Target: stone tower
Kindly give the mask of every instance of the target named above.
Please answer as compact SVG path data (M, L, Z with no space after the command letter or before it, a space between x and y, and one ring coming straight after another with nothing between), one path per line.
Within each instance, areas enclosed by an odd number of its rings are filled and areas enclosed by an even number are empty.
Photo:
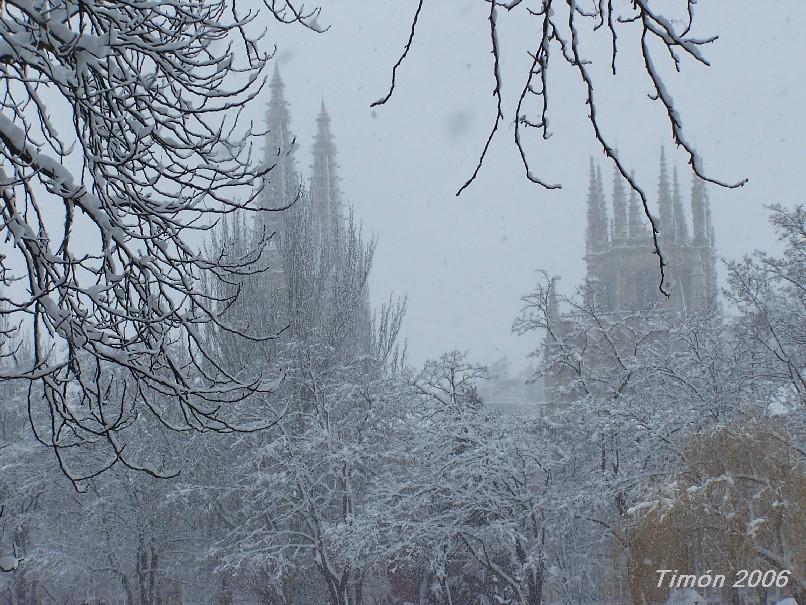
M337 248L338 240L343 236L344 226L344 220L337 175L336 150L333 136L330 130L330 119L323 100L317 120L317 132L314 140L312 174L310 182L310 191L315 213L316 228L320 242L325 249L333 251Z
M296 143L290 129L290 116L287 102L284 97L284 84L276 67L270 85L271 94L266 119L267 132L264 153L264 166L270 168L260 200L260 208L265 211L259 213L256 218L254 234L257 240L267 240L267 255L265 259L269 267L268 275L269 287L273 292L286 291L288 287L283 260L283 251L286 245L286 211L298 202L301 194L300 180L297 172L295 159Z
M637 194L631 190L627 199L625 182L618 170L614 170L609 219L601 173L591 160L589 172L585 258L587 268L586 279L590 287L585 291L604 312L619 315L658 309L683 316L714 303L717 297L716 258L708 194L703 180L693 174L691 186L691 226L687 219L676 169L669 171L663 150L661 150L658 176L657 211L661 250L667 263L666 269L668 298L659 291L659 269L650 230L644 219L644 212ZM574 396L566 388L573 378L567 370L559 369L544 375L544 391L547 402L560 402ZM574 317L564 315L557 307L556 294L551 291L552 305L549 318L555 334L568 334L573 328ZM547 337L543 349L549 354L557 344ZM589 359L588 364L607 363L602 360Z
M349 306L351 319L337 322L350 324L348 340L360 342L359 348L365 351L370 335L370 318L368 292L365 285L360 303L345 305L344 300L336 301L329 299L338 296L339 288L347 286L336 281L348 255L348 232L337 172L336 147L331 130L331 120L323 101L316 123L317 127L312 146L312 163L307 188L303 187L295 158L298 148L290 127L289 107L284 95L284 83L276 68L270 83L270 98L266 119L267 130L264 153L265 166L269 169L260 200L261 213L256 214L253 231L255 240L266 242L262 259L268 270L252 277L253 286L265 298L263 323L272 327L276 333L290 326L289 334L299 334L299 330L321 332L318 322L326 322L333 310Z
M625 185L618 171L614 171L612 201L612 229L608 230L607 207L600 178L592 176L589 186L586 252L587 278L600 304L609 311L630 312L658 305L679 313L687 313L715 300L717 292L716 283L714 242L707 191L702 180L694 175L691 192L692 223L690 231L684 208L676 168L670 175L663 150L661 150L657 195L661 250L667 263L667 287L671 295L667 298L660 293L657 257L653 253L653 245L649 228L644 224L643 213L635 193L631 192L629 201L625 200ZM591 162L591 176L595 172Z
M313 227L326 262L337 264L347 255L347 224L339 186L338 165L336 158L336 147L330 126L331 121L323 99L317 120L317 129L312 150L313 159L309 189L313 215ZM349 339L363 354L368 351L371 332L371 317L367 284L365 284L360 301L356 302L355 316L352 332Z

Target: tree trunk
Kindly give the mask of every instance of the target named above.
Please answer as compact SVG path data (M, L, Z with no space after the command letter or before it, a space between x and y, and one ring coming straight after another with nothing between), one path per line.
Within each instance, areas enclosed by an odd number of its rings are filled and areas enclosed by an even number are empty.
M219 605L233 605L233 597L231 588L230 583L230 575L225 571L222 575L221 584L221 588L219 595L218 601Z
M318 565L319 568L326 582L330 596L331 605L344 605L342 601L342 592L340 584L336 579L323 565Z
M542 605L542 595L544 579L544 562L541 560L537 568L529 572L529 577L527 583L528 597L528 605Z
M440 585L442 586L446 599L446 605L453 605L453 601L450 587L447 575L445 577L440 579Z
M128 577L124 574L120 574L120 580L125 592L126 596L126 605L135 605L135 602L131 584Z
M352 605L363 605L363 587L364 573L361 573L356 579L354 583L353 590L353 601Z
M161 605L161 592L157 575L159 560L159 555L155 548L152 545L149 549L150 560L149 579L150 605Z
M542 605L542 594L544 578L544 563L541 556L536 568L530 569L527 578L527 592L526 596L527 602L523 605ZM527 551L526 544L519 538L516 544L516 554L521 564L525 566L527 559Z
M429 575L426 570L421 575L420 582L418 588L418 605L430 605L429 600Z

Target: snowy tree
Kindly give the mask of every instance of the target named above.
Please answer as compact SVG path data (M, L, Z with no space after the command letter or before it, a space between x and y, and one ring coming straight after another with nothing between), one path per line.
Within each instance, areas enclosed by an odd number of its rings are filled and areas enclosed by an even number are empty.
M613 598L625 599L628 593L629 521L627 511L642 502L646 489L670 478L686 464L685 440L688 436L725 425L740 414L759 409L751 398L750 349L741 338L741 330L726 323L715 307L682 317L661 307L646 311L611 311L601 305L596 284L583 284L574 297L561 295L556 279L544 274L535 289L523 298L523 309L512 328L519 333L539 332L546 336L534 354L539 360L538 371L551 389L550 415L565 446L564 463L556 469L554 478L563 494L557 494L565 539L552 550L559 589L575 591L586 585L586 590L614 590ZM571 547L582 548L588 562L580 568L574 559L583 555ZM577 594L577 598L599 598L594 594Z
M272 575L269 579L280 586L285 582L306 579L309 586L317 576L324 596L334 605L361 603L362 582L369 571L369 552L360 546L354 527L355 518L361 515L366 485L383 459L384 435L392 418L388 411L392 404L383 392L382 385L358 379L358 373L344 366L323 371L312 364L301 369L300 377L305 377L304 389L309 390L310 408L282 430L282 434L252 452L251 472L244 473L245 479L234 486L244 505L241 520L232 530L233 552L225 558L225 565L246 565L269 570ZM316 575L307 577L299 572L308 569Z
M653 496L640 504L638 532L667 533L681 564L737 569L742 566L792 571L791 588L801 602L806 597L802 573L804 546L800 538L806 513L802 507L806 473L802 443L806 437L806 413L803 385L804 361L804 287L806 272L804 213L802 205L790 210L774 205L770 218L785 246L780 258L760 252L728 264L729 289L725 293L738 308L739 316L731 320L732 336L741 344L742 356L732 361L734 384L743 386L736 393L739 412L732 423L711 425L709 430L690 433L684 451L684 465L670 481L657 484ZM710 392L716 393L714 377L726 372L712 373ZM734 590L730 596L737 603L739 596ZM692 535L704 537L692 544Z
M757 351L755 367L758 373L759 387L763 387L762 382L777 389L783 386L795 395L795 399L801 408L806 404L806 297L806 208L801 205L791 210L778 206L771 207L771 221L784 245L783 256L775 257L763 252L757 252L740 261L728 263L728 276L730 287L727 293L729 299L738 306L742 320L742 326L750 335Z
M53 457L43 455L47 450L31 433L26 404L25 383L4 383L4 387L17 386L0 413L4 447L0 449L0 498L4 512L0 544L1 552L12 554L19 562L18 568L0 579L0 592L5 603L20 604L60 601L73 604L123 594L131 604L148 605L169 598L178 585L177 572L185 561L181 554L190 543L192 524L199 515L198 511L189 514L172 506L168 496L175 487L168 482L142 474L129 474L118 468L83 483L82 492L74 493ZM149 449L147 457L176 460L179 456L169 446L153 420L150 433L141 431L129 446L131 457L139 459L145 455L136 448Z
M388 435L394 431L395 420L402 411L394 379L384 377L384 369L366 357L343 360L328 358L328 351L291 344L294 363L288 370L283 391L276 396L288 398L289 416L271 432L271 438L243 435L238 446L246 451L236 470L238 479L227 488L240 506L232 512L227 536L223 540L223 570L242 575L257 575L260 582L271 587L281 602L296 602L318 584L320 597L336 605L361 604L363 583L373 561L366 540L354 526L366 502L365 489L384 462Z
M787 571L789 587L801 602L805 597L803 569L806 552L802 529L806 514L806 473L800 468L784 422L779 418L751 418L743 422L733 423L720 430L693 436L686 445L687 466L669 482L660 486L650 499L641 504L640 520L632 532L632 565L630 570L634 603L666 593L669 586L658 587L656 569L685 569L687 573L703 573L715 569L733 579L739 569ZM732 580L721 590L723 601L739 603L739 593L749 591L731 588ZM758 586L758 597L767 601L778 589Z
M296 341L311 344L316 341L343 356L354 355L369 347L371 321L367 296L367 282L374 252L374 241L366 241L351 212L344 223L333 224L329 242L322 241L318 229L315 204L309 192L301 189L296 205L283 214L283 242L273 263L263 256L256 257L250 271L239 270L236 259L244 259L250 255L249 242L262 239L262 231L246 222L250 217L238 214L229 221L223 221L213 231L208 250L223 250L227 258L233 260L226 267L232 270L206 275L203 289L219 303L221 316L238 329L235 333L213 324L207 326L207 336L218 357L231 372L278 370L290 361L277 356L283 342ZM276 337L263 341L244 341L239 335L259 326L271 326Z
M424 365L423 370L408 377L414 394L409 401L406 423L393 435L389 465L371 490L372 508L365 521L371 523L365 534L379 534L379 548L394 562L393 567L409 575L411 584L431 587L431 602L447 603L470 602L502 602L530 605L542 604L547 566L546 546L551 524L552 467L562 456L551 437L550 428L539 419L504 416L485 408L478 394L478 382L488 376L486 368L469 362L463 354L454 351Z
M212 327L209 338L233 370L249 367L281 378L278 388L264 399L283 419L267 433L231 437L231 447L243 453L227 466L231 477L218 477L226 488L215 497L233 505L221 515L220 545L210 555L219 562L218 573L247 581L253 591L283 603L328 599L335 605L361 603L364 580L370 569L369 550L359 546L351 528L364 503L364 490L382 459L384 436L396 415L397 390L391 376L399 362L397 338L405 306L385 304L371 326L366 295L366 282L372 260L373 242L365 242L351 216L330 226L334 232L322 237L310 194L303 190L296 205L283 216L283 238L273 275L262 271L246 275L234 273L206 285L222 301L237 289L241 296L223 313L244 328L261 318L283 328L281 336L271 343L253 343L244 348L238 340ZM234 251L258 231L239 221L215 230L219 241L230 242ZM266 307L279 310L275 317L266 318ZM188 491L207 499L202 490Z
M266 388L259 377L232 376L214 359L200 335L200 326L213 323L221 330L238 331L219 317L214 300L197 287L202 274L224 270L219 259L200 255L189 238L223 213L251 206L270 168L252 158L253 129L240 118L244 106L258 94L268 54L261 50L254 21L262 14L315 28L315 13L300 13L290 2L266 2L267 12L243 12L221 0L174 0L92 3L69 0L9 1L0 4L0 85L2 92L0 187L3 238L12 244L0 257L0 279L5 287L2 312L14 327L22 322L30 332L33 354L30 363L3 371L4 379L19 378L34 382L32 403L41 407L51 419L33 426L39 439L53 448L64 472L77 482L118 462L141 467L128 459L124 432L138 417L152 416L171 429L229 431L237 428L225 413L227 403ZM115 399L95 378L109 366L119 369L118 378L127 380ZM258 341L272 335L252 330L241 337ZM93 465L73 459L87 449ZM165 394L168 407L154 399ZM142 467L157 475L162 469Z
M568 544L587 534L588 573L599 567L598 578L618 577L620 598L641 602L647 568L668 560L670 568L701 570L726 566L725 553L733 553L733 565L769 565L779 570L800 566L797 524L803 524L804 513L798 505L803 475L804 406L801 392L802 366L802 211L774 208L772 218L786 245L781 259L760 252L738 263L729 263L729 298L738 308L739 316L724 315L716 307L681 315L662 308L639 312L607 310L599 305L596 284L584 284L575 296L564 296L558 292L557 280L544 274L538 286L524 298L524 308L513 329L521 333L541 332L545 337L535 354L554 399L551 414L565 440L567 463L554 471L559 486L574 485L559 500L568 519L585 523L567 523ZM657 532L668 532L665 555L657 551ZM600 538L590 531L598 526ZM553 561L562 570L559 557Z

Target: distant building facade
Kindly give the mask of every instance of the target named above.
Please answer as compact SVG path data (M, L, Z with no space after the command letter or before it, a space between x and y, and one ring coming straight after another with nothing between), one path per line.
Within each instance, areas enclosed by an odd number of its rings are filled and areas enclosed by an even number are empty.
M348 221L340 193L335 141L330 129L331 121L323 100L317 120L317 131L313 142L310 178L306 186L297 168L296 157L298 146L291 130L289 105L285 99L283 81L276 69L269 86L271 94L266 117L267 130L263 161L269 170L259 206L265 211L256 214L253 232L254 239L265 244L265 260L268 270L259 276L259 287L269 292L271 303L266 310L265 322L279 330L288 326L293 335L296 322L307 313L326 313L338 308L342 313L345 301L318 300L319 305L311 305L312 299L337 296L338 287L332 287L333 275L328 278L331 282L313 282L329 272L334 274L341 268L351 242ZM359 350L366 351L369 345L371 320L367 285L363 283L363 291L352 318L351 336ZM309 279L310 283L300 284L301 278ZM294 240L304 237L304 242Z
M717 295L716 257L714 235L707 189L703 180L693 174L690 189L690 220L685 211L676 168L670 174L661 149L657 196L657 211L660 245L665 261L667 298L659 289L660 278L658 258L654 252L652 235L637 194L631 190L628 196L626 183L618 170L614 171L611 196L608 202L600 169L591 160L587 201L586 251L585 255L587 292L596 298L596 304L605 313L626 314L657 309L683 316L715 303ZM561 401L569 397L566 387L572 378L566 370L553 370L544 375L544 390L547 403ZM553 330L560 335L569 332L575 319L555 308L552 316ZM555 344L548 337L543 345L549 353Z
M631 191L628 200L624 181L618 171L614 174L610 217L600 170L591 165L587 207L586 254L587 280L598 292L602 306L613 311L633 311L661 304L679 313L698 309L717 296L715 265L716 260L709 202L704 182L696 176L692 178L690 199L691 227L685 212L676 169L669 175L663 151L661 151L657 199L661 249L667 264L666 271L667 287L671 294L668 298L659 291L659 269L649 226L645 223L643 209L635 192Z

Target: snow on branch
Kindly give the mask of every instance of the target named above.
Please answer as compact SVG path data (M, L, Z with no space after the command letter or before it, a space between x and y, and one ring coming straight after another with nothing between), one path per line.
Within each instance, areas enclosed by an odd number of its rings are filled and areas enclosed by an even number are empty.
M535 128L545 141L552 135L549 126L550 101L549 75L552 50L577 72L578 83L584 88L588 110L586 117L602 150L641 199L645 215L651 224L654 251L658 258L660 277L658 288L665 296L669 294L666 272L667 263L660 245L658 234L663 227L650 210L644 189L632 176L603 130L598 116L595 91L606 84L595 81L591 70L594 60L584 57L581 48L584 40L593 39L598 30L604 27L610 38L609 70L614 77L617 72L617 57L619 53L636 52L654 92L650 97L662 106L674 143L685 151L694 173L706 181L728 188L742 187L747 181L727 182L704 174L701 158L684 131L682 119L656 62L651 45L656 44L668 55L674 69L679 72L684 56L702 65L710 65L702 53L702 47L714 42L718 37L697 37L691 34L695 17L695 0L681 0L686 15L681 26L665 15L669 7L665 6L663 11L643 0L616 2L612 0L595 0L583 3L573 0L540 0L532 4L522 1L488 0L490 7L488 19L490 34L489 48L493 58L493 95L496 99L496 115L494 124L485 142L472 175L457 191L458 196L476 179L485 160L490 145L504 116L501 97L500 46L497 13L500 8L512 13L522 10L525 16L536 18L537 42L535 48L526 51L532 60L519 95L513 119L514 131L513 139L528 180L546 189L557 189L562 186L543 179L536 174L524 145L524 129ZM409 53L414 41L415 29L422 6L420 2L414 15L408 40L393 69L392 84L387 94L371 106L382 105L390 99L396 86L396 72ZM623 29L640 27L640 51L630 51L620 39ZM530 118L526 107L532 98L538 101L537 118ZM592 27L582 27L583 23L592 23Z
M223 214L254 207L270 169L255 158L253 143L260 134L242 118L243 109L263 89L263 70L270 56L258 48L262 33L250 34L261 11L237 12L233 3L222 0L133 0L125 3L63 0L7 0L0 5L0 230L6 247L0 255L0 314L5 326L19 326L30 333L31 358L0 370L0 380L28 380L32 426L38 438L54 450L66 475L78 482L118 463L162 477L172 471L141 464L129 458L125 432L140 419L149 418L170 429L225 432L260 429L260 423L241 424L229 410L236 401L271 390L275 383L263 376L232 372L219 363L204 337L205 325L255 341L273 339L275 334L235 329L221 315L236 295L222 300L199 287L206 274L259 271L260 241L252 253L233 260L223 252L208 258L191 244L191 234L211 228ZM265 7L279 22L294 22L315 30L317 13L291 2L267 1ZM91 450L92 465L74 464L77 453Z

